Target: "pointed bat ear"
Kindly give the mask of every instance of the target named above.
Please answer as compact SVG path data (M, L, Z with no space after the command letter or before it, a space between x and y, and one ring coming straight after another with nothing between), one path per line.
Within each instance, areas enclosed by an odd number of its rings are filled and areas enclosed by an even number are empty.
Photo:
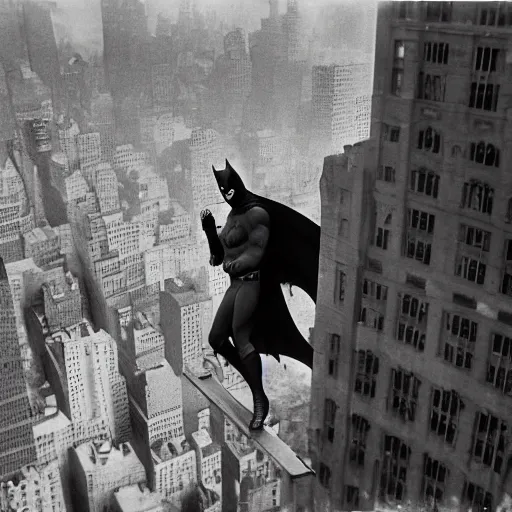
M213 164L212 167L213 172L217 172Z
M226 158L225 162L226 168L227 169L232 168L227 158Z

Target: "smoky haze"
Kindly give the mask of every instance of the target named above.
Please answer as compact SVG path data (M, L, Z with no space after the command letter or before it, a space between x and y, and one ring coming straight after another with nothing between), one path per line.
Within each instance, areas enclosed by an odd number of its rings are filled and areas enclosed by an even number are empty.
M341 49L356 50L366 53L373 53L377 0L356 1L352 0L302 0L298 4L307 29L316 31L323 45ZM57 8L53 14L57 41L71 41L77 50L88 54L102 51L103 45L102 25L100 0L57 0ZM250 32L260 29L261 19L268 16L269 4L267 0L254 1L250 0L197 0L194 4L200 10L215 10L219 19L226 23L226 30L238 27ZM160 13L176 21L180 5L180 1L154 0L146 0L145 4L148 17L148 29L154 33L157 16ZM286 0L280 0L280 13L286 10Z

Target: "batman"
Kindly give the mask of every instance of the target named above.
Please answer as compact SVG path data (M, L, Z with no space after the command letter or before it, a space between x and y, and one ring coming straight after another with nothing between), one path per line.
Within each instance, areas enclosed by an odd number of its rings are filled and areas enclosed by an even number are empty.
M293 320L286 304L281 285L285 283L302 288L316 304L318 279L320 240L320 227L299 213L282 204L248 191L240 177L227 160L225 170L212 169L222 196L231 208L223 228L218 228L211 212L207 210L201 211L201 221L208 240L210 251L210 264L214 266L223 265L223 270L229 274L231 283L219 307L209 335L209 342L215 353L223 356L244 378L253 392L254 412L249 428L253 430L262 430L269 408L269 402L263 389L261 354L273 355L279 362L280 355L291 357L312 368L313 362L313 349L300 333Z

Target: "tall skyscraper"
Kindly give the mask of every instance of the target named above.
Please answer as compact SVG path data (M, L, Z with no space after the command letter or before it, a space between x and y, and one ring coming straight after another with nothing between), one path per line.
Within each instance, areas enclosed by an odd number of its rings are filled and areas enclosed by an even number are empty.
M23 371L23 365L18 338L18 332L13 300L3 260L0 256L0 404L0 478L8 476L17 471L23 466L35 461L36 454L32 426L31 411L26 383Z
M512 426L511 287L512 232L510 226L512 182L509 174L511 126L508 111L509 50L512 39L512 12L508 3L391 2L380 5L377 30L371 140L325 160L321 184L323 236L314 340L315 352L311 409L311 454L318 477L315 492L315 509L373 510L375 500L393 507L410 502L413 509L461 506L462 510L495 510L512 463L509 437Z
M334 152L341 152L345 144L352 144L361 140L361 134L365 135L364 138L369 135L370 83L370 65L366 63L348 63L317 66L313 67L312 118L312 145L319 147L319 151ZM360 97L365 97L369 100L365 102ZM362 112L366 108L367 116Z
M26 39L29 60L32 71L36 72L43 83L52 90L52 95L54 107L59 103L61 89L61 76L57 45L55 37L51 11L51 6L50 2L31 2L23 4L23 14L24 32Z
M22 239L23 235L34 228L34 220L33 211L30 206L28 191L23 177L19 171L19 164L20 158L16 158L16 154L13 151L2 163L0 160L0 254L6 263L23 259L23 246Z
M165 283L165 291L160 292L161 322L162 330L166 341L165 354L176 375L182 375L184 366L193 367L202 361L202 346L208 346L207 341L208 332L206 328L212 322L212 302L206 292L196 291L196 287L191 282L185 283L179 279L168 279Z

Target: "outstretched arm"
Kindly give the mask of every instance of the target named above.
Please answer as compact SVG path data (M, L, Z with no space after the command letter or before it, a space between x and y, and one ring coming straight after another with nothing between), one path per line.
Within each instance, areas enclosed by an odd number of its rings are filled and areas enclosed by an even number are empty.
M247 212L250 222L252 228L250 232L246 250L237 258L224 266L224 270L233 277L238 277L259 269L263 257L267 246L269 234L269 217L267 212L262 208L258 207L254 207Z
M218 229L213 216L209 210L203 210L201 213L201 220L203 229L207 237L211 256L209 261L212 266L217 266L223 263L224 255L224 250L218 236Z

